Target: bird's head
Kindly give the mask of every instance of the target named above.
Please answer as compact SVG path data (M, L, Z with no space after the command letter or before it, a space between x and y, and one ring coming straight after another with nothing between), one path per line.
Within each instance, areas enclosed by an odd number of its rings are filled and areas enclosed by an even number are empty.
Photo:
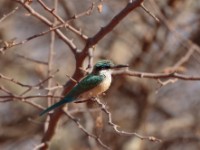
M128 65L115 65L112 61L108 60L102 60L100 61L99 61L94 65L93 72L99 72L103 70L120 69L121 68L128 67Z

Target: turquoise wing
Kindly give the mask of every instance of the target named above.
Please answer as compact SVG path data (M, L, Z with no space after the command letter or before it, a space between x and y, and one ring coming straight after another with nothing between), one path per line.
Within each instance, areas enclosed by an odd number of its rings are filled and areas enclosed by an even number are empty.
M68 97L67 97L62 100L54 104L47 108L39 114L41 116L54 109L61 106L62 105L68 102L67 101L69 101L69 102L75 100L75 98L70 97L72 98Z
M81 94L92 89L102 82L104 80L105 76L101 75L96 75L90 74L84 78L69 92L66 97L72 97L76 98Z
M93 75L89 74L89 75L82 79L68 94L60 101L54 104L46 109L40 113L40 116L66 103L72 102L72 101L76 100L77 97L81 94L95 87L102 82L105 77L102 75Z

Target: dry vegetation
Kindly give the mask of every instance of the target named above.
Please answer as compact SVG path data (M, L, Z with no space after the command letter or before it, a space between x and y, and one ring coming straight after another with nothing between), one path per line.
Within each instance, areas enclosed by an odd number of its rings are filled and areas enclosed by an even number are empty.
M200 64L200 0L188 0L109 0L0 0L0 117L0 150L7 150L78 150L99 150L103 149L124 150L200 150L200 144L200 108ZM83 103L71 103L43 117L38 116L39 112L59 100L77 83L73 80L79 81L90 70L94 62L101 59L111 59L114 63L130 64L129 70L118 72L113 76L114 80L110 89L100 98Z

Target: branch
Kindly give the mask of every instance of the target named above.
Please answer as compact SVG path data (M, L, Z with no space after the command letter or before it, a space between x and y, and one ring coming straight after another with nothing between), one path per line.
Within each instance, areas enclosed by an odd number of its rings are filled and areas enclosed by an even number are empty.
M29 87L27 88L34 87L28 84L25 84L18 81L13 78L8 77L2 74L0 74L0 79L3 79L9 81L18 85L22 87Z
M108 124L113 128L116 133L120 135L131 136L135 136L141 139L142 140L147 140L157 142L161 142L161 140L156 138L152 136L144 136L137 134L139 133L132 132L128 132L121 130L118 129L119 126L114 123L113 124L112 117L111 111L110 113L106 107L106 105L101 102L98 98L95 98L94 100L101 108L103 112L107 115L108 119Z
M181 41L184 41L180 43L182 44L186 47L190 49L192 47L198 52L200 53L200 47L191 40L186 37L182 35L177 31L173 25L174 24L170 24L170 23L167 19L162 13L162 12L159 7L155 1L156 0L151 0L150 2L154 8L155 12L157 13L157 17L158 17L161 23L163 23L163 26L164 24L166 28L173 34Z
M170 69L171 72L174 72L180 70L178 68L188 61L192 55L195 51L196 50L196 46L192 45L185 55L179 60L178 59L178 63L177 61L176 64L172 67Z
M89 7L86 11L82 12L79 14L73 16L68 19L66 20L68 21L64 21L61 17L56 14L55 9L50 9L43 1L39 0L37 0L45 10L52 14L60 23L61 21L61 26L63 23L65 27L69 29L73 32L80 36L84 41L88 39L88 37L86 35L82 34L83 33L79 31L70 25L69 24L70 21L74 20L86 15L90 15L94 9L94 3L92 3L91 7Z
M23 55L17 54L16 55L16 56L25 60L27 60L31 62L38 63L39 64L48 65L48 63L43 61L38 60L31 58L28 57Z
M45 145L43 144L45 143L40 143L40 144L35 146L33 149L34 150L38 150Z
M5 100L5 98L14 99L22 100L23 101L24 100L38 98L46 98L50 97L51 98L55 98L59 99L64 98L62 96L48 95L38 95L24 96L17 96L13 94L13 95L0 96L0 98L4 98ZM0 101L1 102L5 102L7 101L1 100ZM1 88L0 91L2 88L1 86Z
M48 26L51 27L53 26L53 23L51 22L46 18L34 10L28 3L24 2L23 2L20 0L14 0L17 2L21 4L31 15L35 17ZM74 54L75 53L76 53L77 48L75 44L74 44L72 40L68 39L68 37L67 37L58 29L56 29L55 32L58 36L61 39L67 44ZM2 51L1 48L0 51Z
M51 95L39 95L23 96L17 96L11 93L11 95L1 96L0 97L2 99L6 99L4 100L0 100L1 104L3 102L7 102L15 100L15 99L20 101L23 102L24 102L40 110L44 110L45 108L42 106L32 101L28 101L28 99L41 98L52 98L56 99L55 98L59 99L63 97ZM1 88L3 87L1 87L0 90L5 90Z
M0 79L3 79L11 82L22 87L25 87L29 89L34 89L32 88L37 89L41 89L41 85L43 84L50 79L54 77L54 75L51 75L47 77L47 78L40 82L35 85L24 84L24 83L18 81L13 78L8 77L0 73ZM55 71L58 72L58 71L59 70Z
M75 124L76 122L77 127L89 137L90 137L96 140L98 144L104 148L104 149L111 150L110 148L103 143L100 139L100 138L95 135L88 132L81 124L78 120L79 119L77 119L70 114L66 111L63 112L66 114Z
M15 7L12 11L5 15L2 15L4 16L0 19L0 23L10 16L14 14L18 9L20 7Z
M81 54L80 52L81 57L83 57L88 54L88 49L92 47L92 46L96 44L105 36L115 28L122 20L123 19L133 10L141 5L141 3L145 0L136 0L134 1L130 0L128 4L126 5L124 9L117 14L106 26L101 28L99 32L97 33L92 37L88 39L86 44L82 52Z
M158 79L166 79L171 78L183 80L195 81L200 80L200 76L192 76L180 74L175 72L173 73L151 73L139 72L135 71L125 70L126 71L122 71L116 72L116 74L120 74L124 75L133 76L141 78L145 78Z
M86 15L90 15L92 12L94 8L94 4L92 2L92 6L88 8L89 9L85 11L75 15L71 17L66 21L65 22L62 18L55 14L54 9L51 9L46 6L42 1L38 0L40 2L44 9L51 13L51 14L61 22L62 23L54 26L53 25L47 18L46 18L42 16L33 9L27 4L24 3L19 0L14 0L21 4L24 8L28 10L28 12L49 26L50 26L50 29L47 30L37 34L31 36L19 42L4 42L6 43L4 47L0 48L0 52L2 53L9 48L27 43L29 41L44 35L47 34L52 31L56 31L57 35L69 46L74 54L75 54L77 49L72 40L68 39L60 30L56 30L63 27L65 27L69 29L81 37L82 37L82 39L86 40L89 38L81 32L82 31L77 30L71 26L70 27L69 22L76 19Z

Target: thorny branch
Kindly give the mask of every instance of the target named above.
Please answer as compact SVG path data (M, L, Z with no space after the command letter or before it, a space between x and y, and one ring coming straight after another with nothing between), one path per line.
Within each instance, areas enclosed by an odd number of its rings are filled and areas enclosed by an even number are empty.
M42 87L44 83L48 81L50 79L54 77L54 76L53 74L47 77L47 78L36 84L35 85L25 84L21 82L16 80L16 79L6 76L2 74L0 74L0 79L1 79L12 82L13 83L22 87L28 88L26 92L26 93L32 89L42 89L51 90L52 88L52 87L50 88L46 87L48 88L44 88ZM56 70L54 74L58 72L60 70ZM58 86L55 88L59 88L62 86Z
M169 73L148 73L133 71L128 70L124 71L118 72L115 74L120 74L124 75L133 76L141 78L145 78L158 79L167 79L171 78L175 79L186 80L190 81L194 80L195 81L200 80L200 76L193 76L180 74L175 72Z
M115 124L112 120L112 116L111 112L107 109L106 105L101 102L98 98L94 98L96 99L93 99L101 108L103 112L107 115L108 119L108 123L111 127L112 125L112 127L116 133L120 135L131 136L135 136L141 139L142 140L148 140L157 142L161 142L161 140L156 138L152 136L145 136L139 135L139 134L134 132L133 134L133 132L129 132L117 129L119 128L119 126Z
M95 135L88 132L81 124L77 119L77 118L74 117L66 111L64 111L65 115L66 115L72 120L76 123L77 127L84 132L87 136L95 139L99 145L108 150L110 150L110 148L103 143L98 136Z

